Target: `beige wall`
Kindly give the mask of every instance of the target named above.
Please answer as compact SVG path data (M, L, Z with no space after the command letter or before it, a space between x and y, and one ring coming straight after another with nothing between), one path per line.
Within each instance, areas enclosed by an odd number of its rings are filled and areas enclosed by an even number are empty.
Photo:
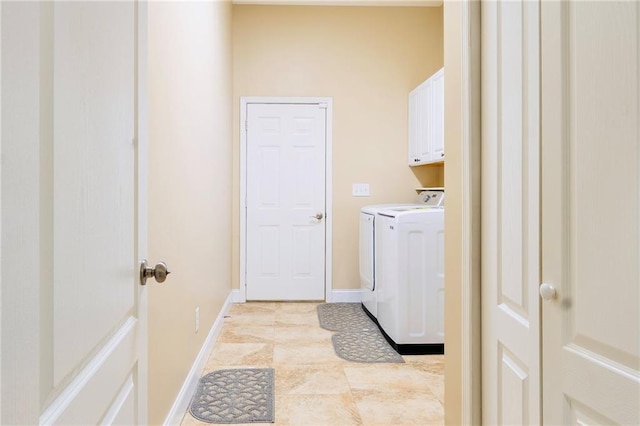
M231 4L227 2L149 2L149 257L152 262L163 260L167 262L172 273L165 284L151 283L149 290L149 419L151 424L159 424L164 421L213 323L230 291L231 201ZM200 306L200 332L195 334L195 309Z
M443 66L443 36L442 7L435 8L248 6L234 5L233 10L233 115L233 286L239 287L239 97L244 96L315 96L332 97L334 106L333 127L333 289L359 288L358 259L358 233L359 209L366 204L412 201L416 194L413 188L421 186L443 186L443 166L424 166L414 169L407 166L407 93ZM372 197L356 198L351 196L352 182L370 183Z

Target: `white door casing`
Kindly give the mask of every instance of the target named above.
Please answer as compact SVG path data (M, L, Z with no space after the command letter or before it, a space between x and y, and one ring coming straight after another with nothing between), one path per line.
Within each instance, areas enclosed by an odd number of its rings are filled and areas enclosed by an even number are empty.
M539 153L540 145L539 124L539 3L534 1L482 2L482 208L482 388L482 424L524 425L540 423L540 377L539 300L537 292L539 281Z
M246 102L244 120L246 150L245 165L246 174L245 199L246 240L244 246L245 266L246 300L325 300L325 292L326 260L331 253L324 247L331 247L327 243L329 210L327 206L327 140L328 102L303 103L285 102L275 103Z
M640 2L596 2L568 1L564 2L541 2L542 117L542 281L556 288L556 297L542 302L543 389L543 424L640 424L640 61Z
M3 69L2 94L2 185L2 228L3 344L2 387L13 392L2 392L2 424L145 424L147 420L146 395L146 291L138 285L138 260L146 251L145 163L146 153L145 105L146 9L145 3L119 2L18 3L2 4Z

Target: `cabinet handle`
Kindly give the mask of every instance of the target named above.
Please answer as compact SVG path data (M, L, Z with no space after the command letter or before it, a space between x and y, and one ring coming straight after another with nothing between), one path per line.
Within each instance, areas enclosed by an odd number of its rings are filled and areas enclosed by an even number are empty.
M446 155L443 153L441 153L441 157L444 157Z

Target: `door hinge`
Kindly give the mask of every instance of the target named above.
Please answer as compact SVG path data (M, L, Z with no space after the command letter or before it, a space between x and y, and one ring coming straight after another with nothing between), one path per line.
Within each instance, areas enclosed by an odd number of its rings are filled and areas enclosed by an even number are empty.
M245 131L248 131L248 120L245 120Z
M318 104L320 106L318 107L322 109L326 109L328 108L328 104L323 102L322 102Z

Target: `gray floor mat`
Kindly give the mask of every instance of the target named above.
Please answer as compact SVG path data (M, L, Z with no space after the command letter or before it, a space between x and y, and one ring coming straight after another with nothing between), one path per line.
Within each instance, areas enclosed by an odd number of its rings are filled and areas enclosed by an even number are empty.
M215 371L204 376L200 380L197 390L190 407L191 414L197 419L210 423L226 424L249 423L274 423L274 369L270 368L260 369L232 369Z
M332 341L337 355L345 360L364 363L404 363L402 356L395 351L388 343L379 330L373 331L337 332L332 337Z
M360 303L327 303L318 305L318 315L320 326L324 329L331 331L353 331L357 330L364 331L369 331L378 330L376 325L367 315L363 310Z
M320 326L326 330L337 331L332 337L332 341L336 354L340 357L349 361L367 363L404 363L403 358L388 343L377 326L364 311L360 303L327 303L318 305L318 315Z

